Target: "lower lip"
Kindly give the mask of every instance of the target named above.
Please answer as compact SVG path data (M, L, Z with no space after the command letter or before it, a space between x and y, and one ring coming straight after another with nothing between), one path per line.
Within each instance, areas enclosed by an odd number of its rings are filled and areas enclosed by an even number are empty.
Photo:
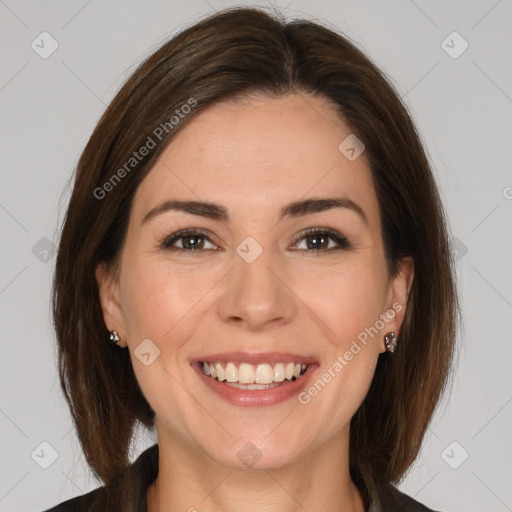
M306 385L312 373L316 369L317 365L313 364L308 365L306 372L299 378L294 381L284 381L281 385L266 389L256 390L249 390L234 388L223 383L204 374L199 363L193 363L192 365L202 380L212 391L231 404L244 407L263 407L275 405L297 396Z

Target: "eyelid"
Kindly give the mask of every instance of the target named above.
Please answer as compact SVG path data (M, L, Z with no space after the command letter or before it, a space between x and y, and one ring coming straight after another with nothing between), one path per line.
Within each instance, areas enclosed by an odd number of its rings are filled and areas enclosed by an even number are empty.
M316 250L294 249L299 252L318 253L323 253L341 249L347 249L351 247L351 244L346 237L334 229L326 227L313 227L311 228L307 228L296 235L295 240L292 247L296 246L302 239L308 236L321 234L325 235L336 243L338 247L322 250Z
M206 230L199 228L184 228L164 237L158 241L159 245L165 249L175 249L182 250L188 252L196 252L192 250L187 251L178 247L174 247L172 244L181 238L188 236L192 236L197 235L204 237L206 240L215 245L219 245L213 241L211 233ZM209 250L214 250L212 249L202 249L202 251Z
M330 252L334 250L345 249L349 248L351 245L347 238L336 230L325 227L310 227L298 233L295 237L291 248L297 252L320 253ZM199 228L184 228L164 237L159 241L159 245L165 249L175 249L186 252L193 252L210 251L216 249L209 249L187 250L171 245L183 237L196 235L204 237L204 239L213 244L218 246L218 244L211 239L214 238L209 231ZM314 235L325 235L336 243L337 247L322 250L306 249L293 249L298 243L306 237Z

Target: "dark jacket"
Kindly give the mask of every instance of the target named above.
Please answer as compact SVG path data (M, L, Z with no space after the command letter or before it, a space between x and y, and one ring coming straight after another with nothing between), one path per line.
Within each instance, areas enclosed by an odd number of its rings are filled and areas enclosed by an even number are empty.
M158 445L155 444L143 452L127 470L124 476L124 488L130 489L130 495L136 498L129 499L130 507L120 506L111 502L112 506L108 505L110 499L107 495L105 485L88 493L63 502L44 512L88 512L94 510L122 512L126 510L141 512L147 512L146 499L146 489L156 478L158 471ZM435 512L392 487L381 496L381 506L372 505L368 512ZM111 495L116 495L115 491L111 491ZM131 482L127 487L126 482Z

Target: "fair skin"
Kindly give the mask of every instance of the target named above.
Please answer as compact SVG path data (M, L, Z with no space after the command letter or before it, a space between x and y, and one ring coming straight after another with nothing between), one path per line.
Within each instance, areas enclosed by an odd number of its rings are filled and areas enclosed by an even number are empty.
M139 386L155 412L160 457L158 478L148 490L148 511L257 511L364 511L363 502L350 477L348 460L350 420L367 394L380 353L385 352L384 337L389 331L399 332L413 275L412 261L405 259L398 276L390 277L384 257L379 208L365 154L350 162L337 147L351 132L325 99L312 96L291 95L279 98L255 98L237 103L216 105L195 116L175 137L138 189L133 200L127 232L117 272L109 272L100 264L96 272L106 327L118 330L122 347L128 347ZM303 379L306 392L329 368L335 376L306 405L293 396L274 404L244 407L222 398L210 388L192 365L197 359L229 351L247 354L290 353L312 361ZM220 220L171 209L142 220L152 209L168 200L212 202L226 207L230 220ZM360 206L365 217L351 208L339 207L278 219L282 208L292 202L317 199L345 198ZM385 325L339 372L333 372L333 363L350 348L354 340L396 304L403 306ZM133 351L147 338L160 350L160 355L146 367ZM264 251L250 264L235 250L250 235ZM330 237L302 234L307 228L329 228L345 237L350 245L344 249ZM208 234L172 241L174 249L162 247L162 240L184 228L196 228ZM255 452L261 457L250 468L239 456L240 449Z

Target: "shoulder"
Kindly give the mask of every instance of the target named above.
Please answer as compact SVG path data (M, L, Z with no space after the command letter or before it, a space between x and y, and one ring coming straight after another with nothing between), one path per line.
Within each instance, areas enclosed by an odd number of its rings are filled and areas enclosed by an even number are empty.
M147 488L156 478L158 471L158 443L143 451L139 457L108 484L87 493L65 501L43 512L86 512L112 510L146 510L146 496Z
M401 492L394 487L391 492L384 494L381 498L381 507L379 512L436 512L407 495Z
M404 510L414 512L436 512L431 509L426 507L426 506L415 500L409 496L403 493L399 492L400 499L401 499L404 506Z
M103 494L104 489L105 488L101 487L83 495L72 498L44 511L45 512L88 512L91 508L96 500Z

